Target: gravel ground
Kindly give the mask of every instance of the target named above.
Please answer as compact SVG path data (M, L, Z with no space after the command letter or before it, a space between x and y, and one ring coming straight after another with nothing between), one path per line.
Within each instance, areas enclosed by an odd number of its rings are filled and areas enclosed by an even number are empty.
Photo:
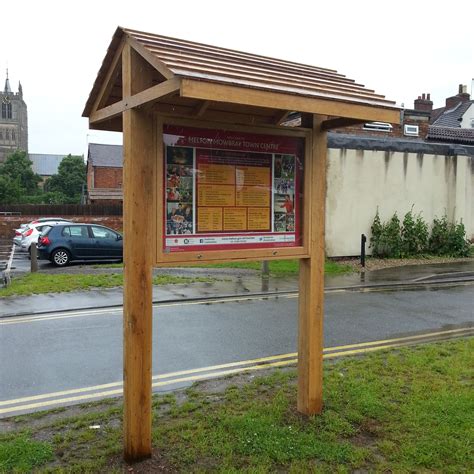
M384 259L368 257L366 261L365 271L371 271L389 268L412 265L441 264L445 263L466 262L470 262L474 261L474 257L461 258L439 257L421 258L399 259ZM359 258L343 258L339 259L334 259L337 263L342 264L349 265L356 271L363 271L363 267L361 266Z

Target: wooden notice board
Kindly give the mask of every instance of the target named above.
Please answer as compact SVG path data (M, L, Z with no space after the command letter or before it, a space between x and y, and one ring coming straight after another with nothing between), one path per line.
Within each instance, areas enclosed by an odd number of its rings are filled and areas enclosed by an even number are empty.
M302 201L309 192L305 177L309 164L307 149L311 141L311 134L304 130L284 130L274 127L239 127L209 122L192 123L164 117L157 121L158 144L157 148L156 243L157 266L211 261L298 258L307 257L307 228L304 224L307 207Z

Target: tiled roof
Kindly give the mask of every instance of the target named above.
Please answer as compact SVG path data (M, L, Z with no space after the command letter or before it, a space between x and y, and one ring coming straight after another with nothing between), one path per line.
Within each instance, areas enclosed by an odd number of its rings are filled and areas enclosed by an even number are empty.
M58 167L61 162L67 155L38 154L32 154L31 152L28 156L31 162L32 160L32 167L33 171L41 176L51 176L58 173Z
M116 145L100 144L90 143L88 153L88 160L93 166L100 167L123 168L123 147L120 145Z
M428 140L436 141L440 141L453 143L474 144L474 129L466 128L443 127L431 125L429 128L427 136Z
M448 127L457 128L461 127L462 118L465 113L470 107L474 102L474 101L459 102L455 107L448 109L445 108L432 123L432 125L440 127Z

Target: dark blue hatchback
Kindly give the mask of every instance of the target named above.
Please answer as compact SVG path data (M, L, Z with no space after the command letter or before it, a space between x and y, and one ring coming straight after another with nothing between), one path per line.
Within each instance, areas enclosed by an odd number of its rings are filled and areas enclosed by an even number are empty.
M104 226L89 224L59 224L44 229L38 240L38 258L48 260L57 266L66 266L70 261L77 260L122 260L123 256L123 239L122 235L111 229Z

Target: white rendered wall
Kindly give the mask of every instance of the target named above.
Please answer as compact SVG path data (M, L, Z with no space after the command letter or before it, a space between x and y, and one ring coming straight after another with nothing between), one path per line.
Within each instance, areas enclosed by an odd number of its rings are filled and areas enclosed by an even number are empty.
M431 224L434 217L440 217L446 213L449 219L461 220L465 223L468 238L474 237L474 161L473 157L433 155L429 154L329 148L328 153L327 194L326 205L326 251L328 256L348 256L360 254L360 235L365 234L370 240L370 228L378 207L382 221L386 221L396 212L402 222L405 213L413 207L414 214L421 212L425 221Z

